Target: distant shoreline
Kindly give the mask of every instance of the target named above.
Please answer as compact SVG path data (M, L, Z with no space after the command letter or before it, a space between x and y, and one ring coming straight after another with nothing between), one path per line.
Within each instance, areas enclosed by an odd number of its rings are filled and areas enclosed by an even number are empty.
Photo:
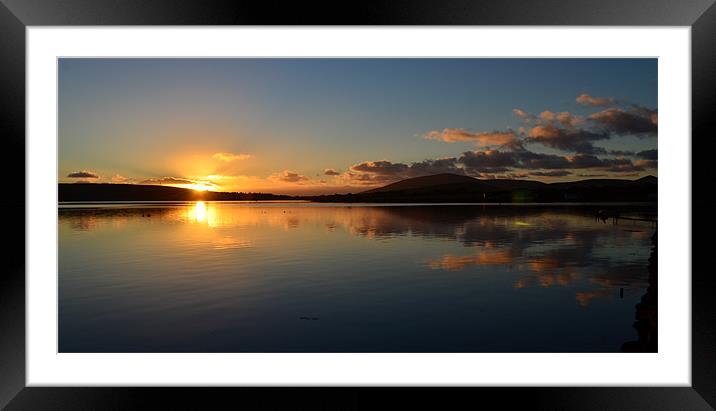
M200 201L283 202L349 203L354 204L360 203L481 204L520 204L565 203L569 204L588 203L657 203L657 177L650 176L635 180L605 179L592 179L561 183L547 183L525 180L483 180L452 174L439 174L403 180L383 187L357 193L313 195L287 195L260 193L198 191L170 186L96 183L58 183L58 199L59 203L88 202L115 202Z
M72 208L72 206L105 206L114 205L118 206L155 205L189 205L197 202L246 205L252 205L275 206L281 205L298 206L345 206L349 207L354 206L358 207L385 206L513 206L517 207L522 206L562 206L567 207L572 206L579 207L600 206L604 207L623 206L646 207L655 207L659 204L655 202L547 202L519 203L515 202L511 203L441 203L437 202L427 203L413 203L407 202L403 203L393 202L395 203L347 202L317 202L305 200L273 201L239 201L221 200L217 201L207 200L189 200L185 201L112 201L58 202L59 208Z

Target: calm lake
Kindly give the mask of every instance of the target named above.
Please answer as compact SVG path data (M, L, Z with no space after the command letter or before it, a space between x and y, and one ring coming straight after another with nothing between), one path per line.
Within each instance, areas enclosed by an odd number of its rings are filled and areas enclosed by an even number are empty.
M618 352L624 342L636 340L635 307L646 291L654 222L635 221L604 222L595 218L594 207L483 205L352 205L293 203L193 203L59 205L59 352Z

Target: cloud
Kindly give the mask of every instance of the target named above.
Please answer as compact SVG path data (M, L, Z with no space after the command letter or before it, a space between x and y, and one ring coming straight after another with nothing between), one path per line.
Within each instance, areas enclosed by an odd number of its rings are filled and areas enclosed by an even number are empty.
M125 177L119 174L115 174L111 177L111 181L117 183L126 183L134 181L134 179Z
M194 181L187 179L178 178L172 177L163 177L161 178L151 178L140 181L141 184L193 184Z
M562 177L572 175L574 170L590 170L602 173L609 172L622 174L656 168L656 160L640 159L634 161L624 157L613 158L584 153L565 155L533 152L524 148L502 150L494 149L466 151L459 156L432 160L430 159L409 164L396 163L386 160L364 162L354 165L345 173L339 176L350 184L369 185L384 184L406 178L443 173L453 173L488 179L503 178L548 177Z
M160 178L152 178L141 180L138 184L159 185L194 185L196 184L210 186L216 186L216 184L210 182L194 180L182 178L170 177L164 177Z
M624 156L634 157L636 153L625 150L609 150L595 145L596 142L610 140L618 136L629 135L640 137L656 136L658 125L658 113L654 110L611 97L605 98L598 98L583 94L577 97L578 104L593 106L621 105L627 108L608 107L585 117L565 111L557 112L546 110L536 116L518 108L513 109L514 114L525 121L524 125L519 127L516 132L511 129L486 132L473 132L460 128L446 128L441 131L434 130L425 134L424 138L452 142L475 142L480 149L498 149L501 154L505 151L519 151L526 152L524 144L537 144L570 154ZM499 158L505 163L509 156L498 154L493 158L488 155L477 158L466 155L466 161L481 163L474 170L488 173L503 169L507 166L485 166L485 162L494 162ZM554 162L563 163L566 159L554 157L536 157L527 155L522 161Z
M649 137L656 136L658 127L658 116L655 110L650 110L643 107L633 106L630 110L625 110L618 108L609 108L590 115L588 118L592 121L599 127L609 132L624 135L633 135L639 137Z
M639 137L647 137L656 136L658 125L658 115L656 111L642 106L631 104L627 109L612 107L591 114L586 118L567 112L554 112L547 110L540 113L539 120L535 126L525 132L528 137L524 139L524 143L538 143L548 147L564 151L585 154L605 154L634 156L633 152L614 150L608 151L600 147L595 147L593 143L600 140L608 140L620 135L633 135ZM578 101L587 102L591 105L602 105L616 103L616 99L595 99L585 95L578 97Z
M401 163L395 163L385 160L378 160L380 161L364 162L351 166L351 170L359 172L380 174L383 175L394 175L403 173L407 171L409 167L408 165Z
M658 154L657 150L655 149L651 149L653 150L646 150L635 153L638 158L649 160L657 160Z
M502 174L494 176L493 175L494 178L503 179L520 179L529 178L530 174L531 173L504 173L506 174Z
M578 125L584 121L583 117L567 112L557 112L557 113L547 110L540 113L539 117L542 123L546 124L553 123L558 123L565 127L572 128Z
M511 130L504 131L478 132L471 132L464 129L456 128L446 128L441 131L430 131L423 136L427 139L433 139L451 143L456 142L475 142L479 147L498 146L507 146L519 144L517 134Z
M70 178L82 178L99 179L99 175L91 171L86 170L82 170L82 171L73 172L68 174L67 177Z
M610 97L608 98L596 98L591 96L587 94L580 94L576 99L577 104L592 106L607 106L615 103L616 101L615 99Z
M512 110L514 115L515 115L521 119L526 122L529 122L536 119L537 117L533 114L527 112L523 110L518 108L515 108Z
M617 156L635 156L636 154L635 152L627 150L609 150L606 152L610 155Z
M269 177L270 180L285 182L292 183L300 183L304 181L308 181L309 178L293 171L288 170L284 170L283 172Z
M542 171L530 172L529 175L533 176L554 177L559 177L571 175L572 173L568 171L564 170L553 170L551 171Z
M447 173L460 174L464 174L464 170L458 167L456 157L450 157L430 160L432 159L427 159L420 162L414 162L409 167L409 172L412 176L429 175Z
M548 110L547 110L540 113L539 118L542 120L550 121L554 121L556 116L555 113L552 112Z
M649 119L653 124L658 126L658 115L657 111L638 105L632 104L630 108L631 112L639 116L644 117Z
M226 162L230 162L238 160L245 160L251 158L251 155L241 153L237 154L226 152L218 152L213 154L212 158L222 161Z
M508 151L486 150L488 151L479 151L465 152L458 160L465 168L466 174L471 175L482 173L499 173L508 172L516 169L533 170L546 170L587 169L597 169L617 172L640 171L649 168L655 168L656 163L645 163L649 160L638 160L634 162L626 158L602 158L589 154L579 154L564 156L553 154L537 153L526 150ZM542 174L543 177L549 174Z
M656 169L657 167L657 160L645 159L639 159L635 161L634 160L634 165L638 172L639 171L645 169Z
M515 167L527 169L563 169L572 167L570 161L565 157L553 154L535 153L527 150L523 150L514 154L516 158L516 163Z
M564 151L589 154L605 154L605 149L593 146L592 141L609 139L609 133L597 133L582 129L571 129L561 128L549 123L550 124L538 125L530 130L525 142L532 143L539 143L548 147L559 149Z
M584 94L577 97L577 103L587 106L598 107L593 114L578 115L567 111L556 112L545 110L535 115L518 108L513 109L513 113L525 122L516 130L511 129L476 132L461 128L447 128L427 132L421 137L450 143L459 142L475 143L477 149L463 152L460 156L425 160L411 163L395 162L386 159L356 163L342 173L332 168L324 168L323 175L336 177L330 180L330 185L343 184L347 187L381 185L407 178L444 173L451 173L483 178L512 178L586 176L620 176L635 175L657 167L656 150L644 150L639 152L611 149L595 146L597 142L610 140L624 135L634 135L641 137L656 135L658 116L655 110L612 98L598 98ZM270 176L269 180L302 184L308 177L289 170ZM548 148L543 153L531 144Z
M445 173L465 174L463 169L459 167L457 158L453 157L448 158L428 159L418 162L414 162L409 165L402 163L394 163L388 160L368 161L356 164L350 167L348 172L344 173L339 177L351 183L366 185L391 182L407 178Z
M356 164L350 167L348 172L341 177L348 180L349 184L369 185L383 184L410 177L410 168L407 164L399 163L395 163L385 160L369 161Z
M515 152L492 150L484 151L470 151L466 152L459 158L459 162L464 165L465 170L468 174L483 173L496 173L505 172L514 167L518 166L519 160Z

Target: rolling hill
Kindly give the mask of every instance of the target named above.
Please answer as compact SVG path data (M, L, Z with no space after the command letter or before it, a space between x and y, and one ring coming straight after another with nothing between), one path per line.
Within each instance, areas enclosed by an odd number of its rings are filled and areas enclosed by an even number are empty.
M189 189L173 187L152 185L121 184L85 183L59 183L58 188L58 201L63 202L122 201L194 201L198 200L215 201L258 201L281 200L294 200L294 197L289 196L259 193L241 193L198 191Z
M337 202L374 202L378 203L393 202L401 203L410 202L426 202L430 203L443 202L489 202L510 203L533 202L655 202L657 197L657 177L649 176L636 180L612 179L595 179L558 183L546 183L537 181L504 179L484 180L456 174L439 174L427 176L411 178L355 194L317 196L309 198L314 201Z
M379 193L383 192L412 190L442 186L446 186L454 184L479 184L480 181L472 177L461 175L446 173L440 174L417 177L403 180L378 188L373 189L362 192L361 194Z

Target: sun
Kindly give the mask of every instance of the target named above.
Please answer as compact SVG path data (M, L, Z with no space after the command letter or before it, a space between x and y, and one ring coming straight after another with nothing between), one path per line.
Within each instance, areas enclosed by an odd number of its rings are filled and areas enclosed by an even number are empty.
M186 185L185 187L193 190L200 191L209 191L213 189L213 187L205 184L197 183L198 184L194 184Z
M174 187L194 190L197 191L215 191L216 187L215 186L198 182L197 183L187 184L179 184L171 185Z

